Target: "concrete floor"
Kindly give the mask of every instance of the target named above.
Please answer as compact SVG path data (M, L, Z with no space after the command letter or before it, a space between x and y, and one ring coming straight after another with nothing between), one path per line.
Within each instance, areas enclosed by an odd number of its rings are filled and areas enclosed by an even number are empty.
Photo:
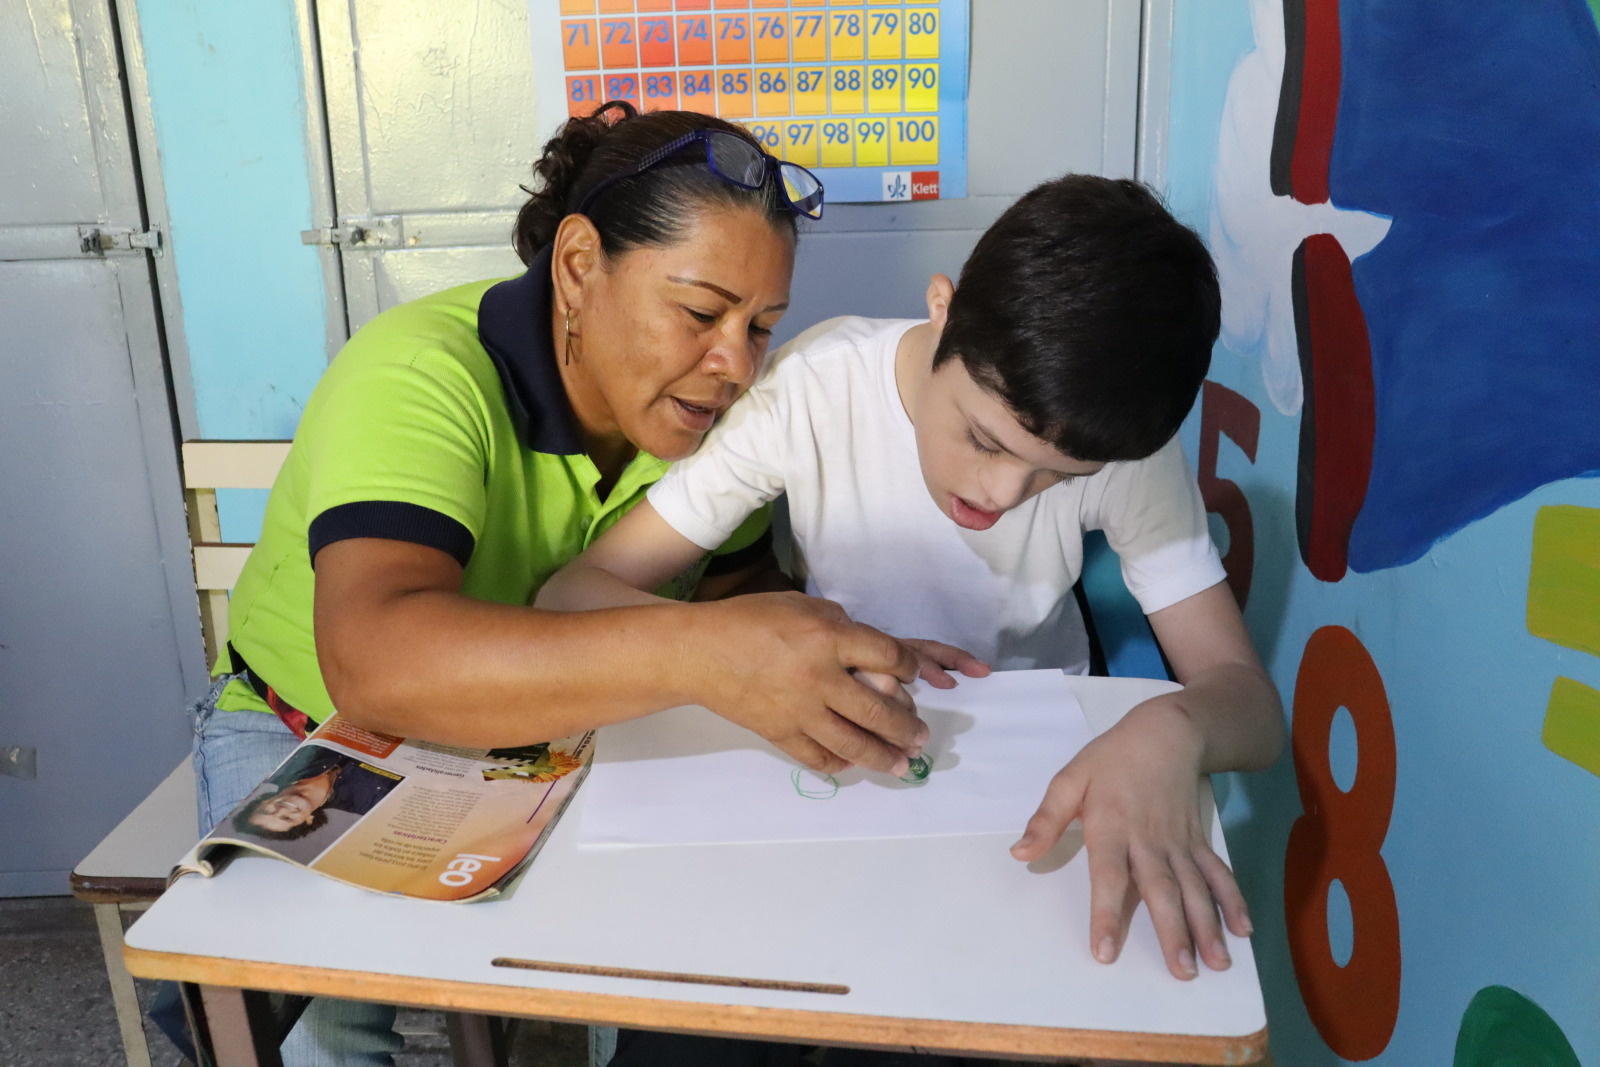
M125 1062L92 907L69 897L0 899L0 1067L121 1067ZM587 1030L580 1026L527 1022L519 1025L512 1057L512 1067L584 1067L587 1063ZM396 1058L396 1067L451 1067L441 1013L403 1010L398 1028L407 1038L406 1050ZM153 1067L180 1067L185 1062L159 1032L147 1027ZM148 1002L155 984L139 981L141 996Z

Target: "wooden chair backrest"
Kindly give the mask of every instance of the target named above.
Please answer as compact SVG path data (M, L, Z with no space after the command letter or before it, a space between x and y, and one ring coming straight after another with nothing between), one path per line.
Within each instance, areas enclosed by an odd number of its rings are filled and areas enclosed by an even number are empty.
M182 444L182 463L186 505L203 634L208 666L214 663L228 633L228 595L239 576L253 544L223 542L215 497L217 489L270 489L291 447L289 441L189 441Z

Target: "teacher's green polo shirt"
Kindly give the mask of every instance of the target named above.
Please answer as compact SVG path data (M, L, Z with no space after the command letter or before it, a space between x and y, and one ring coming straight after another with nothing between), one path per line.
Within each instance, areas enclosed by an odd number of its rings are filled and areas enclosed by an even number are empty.
M270 495L261 533L231 596L229 646L213 671L221 675L243 663L287 702L320 723L334 711L317 662L312 624L315 555L322 547L344 538L374 537L414 542L447 552L464 567L462 594L487 601L524 606L547 579L640 500L668 463L644 452L634 457L604 500L595 491L601 474L584 451L579 427L562 386L550 336L550 256L547 248L518 279L462 285L385 311L356 333L329 366L307 403L290 452ZM748 522L718 552L712 570L730 571L757 559L767 548L767 514ZM217 703L223 710L269 710L254 688L235 680ZM685 596L711 561L709 557L664 593Z

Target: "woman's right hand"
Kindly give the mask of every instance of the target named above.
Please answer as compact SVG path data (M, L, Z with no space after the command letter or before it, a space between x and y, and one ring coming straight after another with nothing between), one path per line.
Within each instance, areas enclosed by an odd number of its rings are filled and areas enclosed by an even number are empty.
M919 664L916 652L885 633L851 620L838 604L792 591L742 596L693 607L701 623L685 634L684 663L700 663L710 674L691 683L701 695L699 701L718 714L757 733L806 766L821 773L836 773L853 764L899 776L907 772L911 755L919 754L929 735L903 688L873 687L856 678L851 671L890 677L902 685L916 679Z

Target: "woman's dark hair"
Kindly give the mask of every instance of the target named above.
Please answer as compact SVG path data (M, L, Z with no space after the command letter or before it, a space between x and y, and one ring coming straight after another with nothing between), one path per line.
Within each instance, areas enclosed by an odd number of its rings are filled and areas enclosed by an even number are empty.
M1070 174L1041 185L1022 197L984 234L963 267L933 365L958 357L974 380L1001 398L1027 430L1070 457L1091 462L1140 459L1155 453L1173 436L1192 406L1207 371L1220 324L1220 294L1213 261L1197 234L1174 218L1148 188L1136 182Z
M688 111L661 111L641 114L626 101L613 101L600 106L591 116L569 118L548 142L534 167L535 187L522 187L531 196L518 213L513 236L514 248L526 265L552 240L562 219L577 210L587 194L603 181L630 168L649 153L696 129L721 130L760 146L747 130L716 117ZM758 190L748 190L721 179L705 166L705 148L696 142L668 161L609 186L585 212L600 233L604 253L610 258L642 246L660 246L681 241L692 218L706 208L737 206L760 210L774 227L796 234L795 218L778 193L776 182L769 180Z
M280 831L268 830L250 823L250 819L264 802L277 796L276 791L253 799L240 808L233 817L232 822L236 831L253 836L274 840L297 840L325 826L329 818L324 807L315 808L307 821Z

